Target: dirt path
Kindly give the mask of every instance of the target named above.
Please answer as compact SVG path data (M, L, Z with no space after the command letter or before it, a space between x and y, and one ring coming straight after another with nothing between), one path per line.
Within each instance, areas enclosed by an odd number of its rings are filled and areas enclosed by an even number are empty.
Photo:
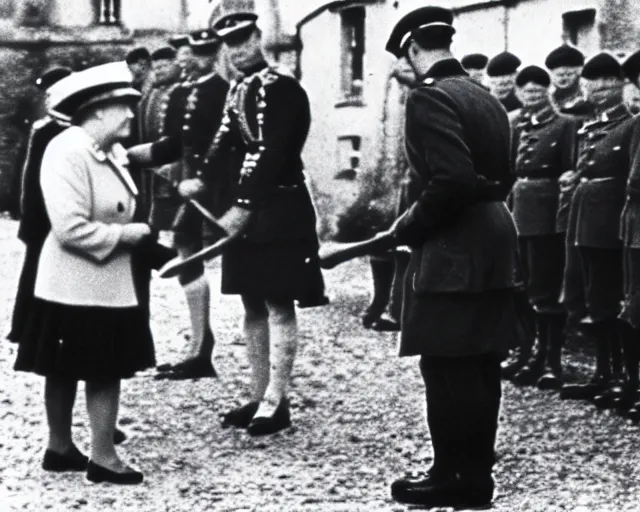
M208 270L215 293L212 311L217 339L215 363L221 378L191 382L154 381L149 373L124 383L121 423L130 437L120 451L146 474L145 484L131 488L88 484L81 475L51 475L39 469L46 436L42 398L43 379L11 371L16 348L2 339L0 346L0 512L17 510L34 511L158 512L255 510L292 511L405 511L388 499L388 483L407 470L422 470L429 464L430 450L424 423L422 389L415 359L396 359L395 335L371 333L360 328L358 316L367 299L369 285L367 264L360 260L325 274L333 304L325 308L300 311L301 347L291 391L294 427L285 433L255 441L242 432L220 429L219 415L247 397L248 373L239 327L241 308L237 298L219 296L219 269ZM554 395L505 384L497 471L498 493L493 510L514 512L527 511L615 512L640 511L640 473L639 428L580 403L562 403ZM153 325L159 362L178 360L183 349L182 336L188 323L184 298L176 281L153 281ZM16 224L3 218L0 222L0 319L3 333L7 333L11 304L22 255L22 246L15 238ZM75 438L81 449L88 449L88 424L82 392L76 405Z

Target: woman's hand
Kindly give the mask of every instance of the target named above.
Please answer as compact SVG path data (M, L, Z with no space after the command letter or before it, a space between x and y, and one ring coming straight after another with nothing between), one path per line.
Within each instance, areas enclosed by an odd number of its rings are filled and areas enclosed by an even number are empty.
M147 239L152 233L151 227L145 223L130 223L123 226L120 240L124 245L134 246L138 245Z
M196 178L194 179L189 179L181 181L178 186L178 193L184 198L189 199L194 197L205 191L205 185L200 179Z

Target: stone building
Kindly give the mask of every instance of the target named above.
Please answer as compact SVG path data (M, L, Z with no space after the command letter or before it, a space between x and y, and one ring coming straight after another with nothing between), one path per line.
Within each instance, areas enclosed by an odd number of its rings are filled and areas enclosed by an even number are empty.
M52 65L67 65L77 70L91 65L123 58L127 51L136 44L144 44L152 48L164 43L168 34L207 26L207 18L201 4L208 5L205 0L0 0L0 83L3 93L0 97L0 211L14 206L17 199L14 184L16 155L25 138L32 114L30 110L31 100L35 92L34 81L41 72Z
M454 9L456 15L453 51L458 56L473 52L483 52L490 56L506 49L519 55L525 64L542 64L547 53L564 41L571 42L589 55L602 48L618 51L633 51L640 47L640 2L633 0L492 0L475 2L466 0L353 0L313 1L281 0L282 10L287 16L284 25L298 37L298 53L295 64L296 70L311 99L313 118L311 134L304 154L307 171L313 182L317 203L322 214L324 235L336 236L344 216L352 215L352 203L356 201L359 215L369 216L374 223L393 217L393 197L403 169L402 122L405 91L389 78L394 59L383 50L386 39L394 22L407 12L426 3L443 5Z

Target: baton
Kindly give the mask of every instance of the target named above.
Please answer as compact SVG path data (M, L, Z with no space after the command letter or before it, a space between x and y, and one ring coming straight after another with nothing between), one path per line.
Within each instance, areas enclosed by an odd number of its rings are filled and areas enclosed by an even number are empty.
M395 247L395 231L383 231L371 238L360 242L335 244L329 247L321 247L319 253L320 267L324 269L331 269L340 264L352 260L352 259Z
M193 264L203 262L207 260L212 259L220 255L225 251L226 247L238 237L237 234L223 237L212 245L204 248L190 256L183 259L179 257L173 259L167 263L159 270L158 275L161 278L171 278L177 276L187 267Z

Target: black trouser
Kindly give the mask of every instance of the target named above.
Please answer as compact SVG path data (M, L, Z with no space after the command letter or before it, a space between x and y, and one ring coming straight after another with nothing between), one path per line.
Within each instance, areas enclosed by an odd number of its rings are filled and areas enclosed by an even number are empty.
M433 471L452 474L457 472L462 478L479 479L490 477L495 460L494 445L495 445L501 396L500 357L496 353L476 356L458 357L438 357L422 356L420 366L426 389L427 417L434 454Z
M519 237L520 253L525 272L527 292L532 305L542 307L550 307L559 308L558 303L562 289L565 258L564 233L559 234Z
M584 284L584 295L588 313L594 321L614 321L620 312L623 295L623 261L621 249L595 248L578 246L582 267L582 276Z

